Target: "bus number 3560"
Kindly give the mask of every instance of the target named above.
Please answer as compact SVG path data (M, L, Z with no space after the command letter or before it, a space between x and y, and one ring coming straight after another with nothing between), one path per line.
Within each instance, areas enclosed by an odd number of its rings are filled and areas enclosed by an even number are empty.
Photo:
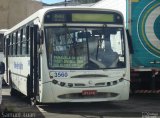
M68 77L68 73L66 72L55 72L55 77Z

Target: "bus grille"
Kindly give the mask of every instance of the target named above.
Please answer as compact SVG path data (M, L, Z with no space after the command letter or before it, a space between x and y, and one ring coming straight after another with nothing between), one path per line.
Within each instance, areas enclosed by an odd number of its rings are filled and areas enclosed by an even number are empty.
M104 82L96 83L91 87L106 87L113 86L119 84L119 83L124 81L124 79L123 78L119 78L121 79L109 82ZM76 83L75 82L74 87L78 87L76 88L81 87L88 87L88 85L81 83Z
M86 96L82 95L82 93L73 93L60 95L59 94L58 98L63 99L91 99L100 98L98 99L103 98L109 98L116 97L120 94L116 93L106 92L99 92L97 93L95 94L97 95L92 95L88 96L90 95Z

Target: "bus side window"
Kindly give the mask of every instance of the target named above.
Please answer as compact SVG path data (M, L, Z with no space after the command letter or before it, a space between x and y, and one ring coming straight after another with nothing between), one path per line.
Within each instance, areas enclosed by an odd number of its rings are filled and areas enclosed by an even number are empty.
M9 34L7 41L8 39L8 54L10 57L11 51L11 41L10 36Z
M17 55L18 49L18 32L16 32L16 36L15 40L16 38L15 43L15 55Z
M30 30L30 27L28 25L26 28L26 54L29 55L30 53L30 32L29 34Z
M9 55L12 56L12 35L9 35Z
M0 52L4 51L3 50L3 34L0 34Z
M11 48L10 46L11 50L11 54L13 57L13 35L12 33L10 37L11 41Z
M21 29L20 32L20 54L22 57L22 51L23 39L23 29Z
M6 43L6 38L4 36L3 43L4 41L3 46L3 51L5 57L6 55L6 47L5 49Z
M22 40L22 55L26 55L26 28L23 29Z
M20 50L21 38L21 33L22 32L18 31L17 44L17 55L20 56Z
M16 53L16 33L13 33L13 55L17 54Z

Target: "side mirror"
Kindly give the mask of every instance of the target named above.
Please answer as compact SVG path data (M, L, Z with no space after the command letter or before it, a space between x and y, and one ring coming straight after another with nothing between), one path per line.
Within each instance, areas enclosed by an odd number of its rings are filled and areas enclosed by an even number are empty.
M0 62L0 74L4 74L5 70L5 64L2 62Z

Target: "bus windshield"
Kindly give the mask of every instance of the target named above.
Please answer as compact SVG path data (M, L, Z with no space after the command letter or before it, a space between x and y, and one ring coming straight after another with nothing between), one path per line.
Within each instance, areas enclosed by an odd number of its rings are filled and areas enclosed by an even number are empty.
M98 69L117 68L124 68L125 66L124 35L123 27L70 27L72 26L59 27L47 26L49 27L45 27L46 46L47 52L48 64L49 68L60 69Z

